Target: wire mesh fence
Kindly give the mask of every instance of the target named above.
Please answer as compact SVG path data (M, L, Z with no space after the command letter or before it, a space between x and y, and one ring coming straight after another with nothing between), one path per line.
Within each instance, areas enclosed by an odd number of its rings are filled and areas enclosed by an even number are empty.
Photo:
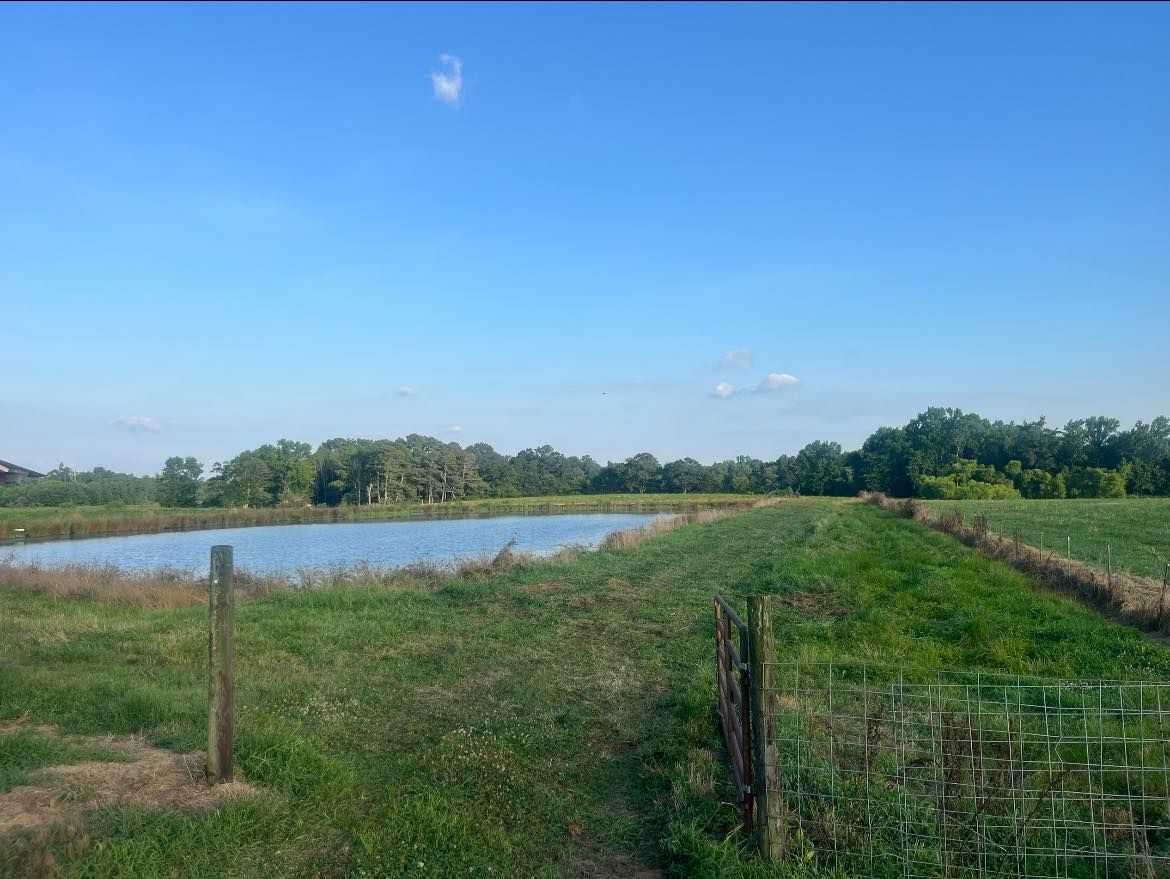
M1016 877L1170 877L1170 683L1059 680L958 672L921 672L863 664L773 664L768 704L775 715L777 773L791 849L802 849L820 864L865 877L1011 876Z

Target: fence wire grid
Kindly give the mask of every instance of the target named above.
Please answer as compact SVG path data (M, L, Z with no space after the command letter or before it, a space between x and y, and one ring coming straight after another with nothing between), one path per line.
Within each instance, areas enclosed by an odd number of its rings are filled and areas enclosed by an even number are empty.
M771 664L771 705L775 706L778 801L783 802L793 847L802 847L821 864L864 877L1119 877L1170 878L1170 683L1059 680L958 672L923 672L854 664Z

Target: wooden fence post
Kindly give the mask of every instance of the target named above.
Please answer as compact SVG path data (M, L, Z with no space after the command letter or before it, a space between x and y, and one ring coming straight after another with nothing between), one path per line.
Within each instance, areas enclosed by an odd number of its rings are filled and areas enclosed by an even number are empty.
M775 862L782 860L786 853L786 830L784 818L784 799L779 776L776 718L776 695L774 685L774 639L772 625L773 610L770 596L750 596L748 600L748 639L751 699L753 762L753 790L756 812L755 829L760 852L765 860Z
M232 782L234 773L233 749L234 727L234 591L233 548L229 546L214 546L211 550L211 565L209 591L209 666L207 775L209 783Z

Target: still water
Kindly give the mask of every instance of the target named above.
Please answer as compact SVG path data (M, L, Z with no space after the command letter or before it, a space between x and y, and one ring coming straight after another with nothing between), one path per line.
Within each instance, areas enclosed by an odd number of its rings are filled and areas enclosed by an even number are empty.
M517 538L516 550L544 554L571 545L594 547L610 532L638 527L655 519L655 515L608 513L490 517L486 518L268 526L98 538L0 547L0 557L13 556L17 562L36 562L48 565L75 564L112 564L128 571L164 567L200 572L207 569L211 545L232 544L236 567L256 573L290 574L302 569L367 562L379 565L402 565L420 561L441 562L498 551L510 538Z

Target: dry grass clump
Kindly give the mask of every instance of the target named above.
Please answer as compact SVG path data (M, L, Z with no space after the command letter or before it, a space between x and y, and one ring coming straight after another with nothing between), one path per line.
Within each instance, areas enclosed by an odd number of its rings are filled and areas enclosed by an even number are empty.
M0 795L0 833L34 830L71 821L93 809L113 805L140 805L156 809L208 810L227 799L256 795L259 791L242 781L209 786L204 775L205 755L202 751L183 754L151 746L137 737L114 737L60 736L52 727L37 727L40 735L63 739L74 744L94 744L115 750L122 759L114 761L98 760L52 766L37 771L31 783L15 787Z
M599 548L603 550L622 550L634 548L647 540L672 531L685 525L710 523L736 514L737 510L731 509L720 509L670 515L665 515L657 518L652 522L637 528L612 532L603 539ZM780 499L768 499L759 502L753 506L768 506Z
M147 572L126 572L113 565L79 564L50 567L34 563L17 563L11 560L0 560L0 586L16 592L32 592L59 598L87 598L121 606L132 606L154 608L171 608L189 606L206 600L206 590L199 589L193 577L182 572L163 569Z
M519 540L515 537L511 537L496 554L484 553L472 556L458 558L451 564L455 577L488 577L503 573L522 562L536 561L537 556L530 553L519 553L514 550Z
M279 588L297 591L338 589L362 585L371 585L386 589L437 589L451 574L442 566L421 562L403 566L380 565L363 561L351 564L340 564L328 566L299 568L293 577L288 579L269 578L280 584Z
M452 564L453 575L458 578L475 577L489 577L501 574L519 565L534 564L540 562L555 564L566 564L576 559L583 553L589 551L588 547L577 545L564 546L547 555L515 551L516 538L511 538L496 554L484 553L474 556L458 558Z
M1073 594L1093 604L1117 613L1125 622L1155 631L1170 632L1170 598L1159 581L1130 574L1104 573L1091 565L1061 557L1054 550L1045 552L1021 542L1018 532L1010 538L991 533L986 515L976 515L968 527L963 512L955 509L933 517L923 504L915 500L895 500L879 492L871 493L863 492L858 496L861 501L922 523L934 529L950 534L990 558L1005 562L1053 589Z
M208 601L207 579L187 571L163 568L144 571L127 571L110 564L73 564L56 567L0 559L0 587L11 591L34 593L65 599L84 599L120 606L158 609L188 607ZM360 585L371 585L389 589L434 589L450 576L443 568L424 564L396 567L359 564L300 569L292 576L254 574L244 570L235 570L236 596L240 599L255 599L280 591L334 589Z

